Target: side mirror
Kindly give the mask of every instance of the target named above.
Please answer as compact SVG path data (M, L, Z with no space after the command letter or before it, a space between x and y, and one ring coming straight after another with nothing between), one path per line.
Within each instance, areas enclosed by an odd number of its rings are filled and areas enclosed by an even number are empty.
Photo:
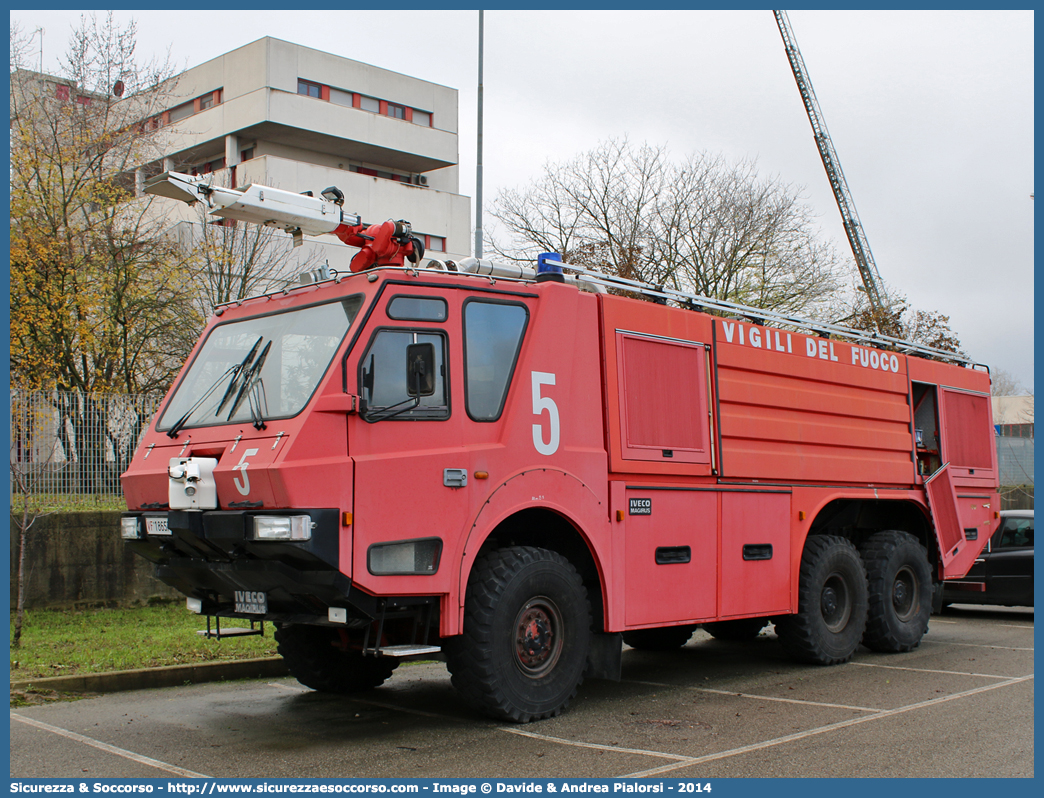
M409 397L416 397L433 395L435 391L435 348L433 342L408 344L406 352L407 358L407 389Z

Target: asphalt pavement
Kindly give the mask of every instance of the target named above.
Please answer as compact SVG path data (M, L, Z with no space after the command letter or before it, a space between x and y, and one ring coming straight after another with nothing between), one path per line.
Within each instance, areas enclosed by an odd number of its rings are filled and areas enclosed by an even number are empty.
M737 778L764 777L1033 777L1033 609L964 608L934 618L921 647L902 655L881 655L861 648L851 663L829 668L801 665L789 660L770 630L749 643L718 642L700 631L677 653L625 651L623 682L587 681L567 712L557 718L524 725L504 724L479 716L461 703L441 663L404 664L384 687L355 697L314 693L290 678L276 676L114 693L81 700L11 710L11 773L13 777L378 777L382 778L551 777Z

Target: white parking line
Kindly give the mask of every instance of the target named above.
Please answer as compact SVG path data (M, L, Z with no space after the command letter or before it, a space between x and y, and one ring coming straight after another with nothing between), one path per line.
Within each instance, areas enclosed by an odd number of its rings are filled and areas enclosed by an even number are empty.
M11 712L11 719L64 737L142 764L162 770L175 775L187 778L212 778L212 777L185 769L92 739L80 734Z
M1035 626L1029 625L1002 624L998 624L1006 628L1026 629L1033 630Z
M874 708L859 706L845 705L807 700L741 693L740 692L697 687L691 687L686 685L659 683L636 680L622 680L627 683L670 689L689 689L712 694L745 698L750 699L824 707L869 712L881 712L881 708Z
M516 727L500 727L498 730L521 736L573 747L642 755L674 760L683 766L689 764L690 757L680 755L641 749L634 749L608 745L575 741L521 730Z
M950 645L968 647L972 647L1001 650L1022 651L1034 652L1034 647L1017 647L996 645L963 643L948 641L942 641L934 640L929 642L942 645Z
M1034 675L1028 675L950 695L936 698L866 716L851 719L781 737L720 752L692 758L656 768L627 774L619 778L642 778L659 775L686 767L764 749L853 726L859 724L893 716L1009 686L1033 679Z
M903 666L881 665L883 664L856 662L850 662L849 666L867 667L894 670L899 670L926 673L932 673L950 675L957 675L973 677L1000 679L1007 679L1012 677L1004 675L985 674L972 672L962 672L946 670L915 668Z

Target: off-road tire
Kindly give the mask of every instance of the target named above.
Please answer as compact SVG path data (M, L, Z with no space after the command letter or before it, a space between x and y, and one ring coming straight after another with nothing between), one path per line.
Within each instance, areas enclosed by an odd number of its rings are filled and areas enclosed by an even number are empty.
M874 534L859 547L867 574L869 597L868 621L862 641L867 647L880 652L905 652L917 647L926 631L932 609L933 591L931 571L926 550L915 537L904 531L884 531Z
M662 627L627 631L623 633L623 642L634 649L652 651L664 651L677 649L685 645L689 640L697 627L693 625Z
M340 642L339 632L336 628L304 625L284 625L275 631L278 652L285 662L291 673L300 683L317 691L342 694L360 692L378 687L390 677L399 661L386 657L363 656L359 651L343 650L335 646Z
M859 644L866 626L868 607L866 574L859 553L851 542L842 537L814 535L807 538L801 562L799 580L798 613L776 618L776 632L783 647L790 655L802 662L827 665L843 663L851 658Z
M756 638L769 622L768 618L748 618L733 620L705 623L701 627L714 638L725 641L747 641Z
M465 598L463 635L450 639L446 648L448 667L452 675L452 683L470 706L495 718L521 723L559 715L574 697L585 675L591 632L591 612L587 592L576 569L561 555L546 549L519 546L495 550L478 556L469 578Z

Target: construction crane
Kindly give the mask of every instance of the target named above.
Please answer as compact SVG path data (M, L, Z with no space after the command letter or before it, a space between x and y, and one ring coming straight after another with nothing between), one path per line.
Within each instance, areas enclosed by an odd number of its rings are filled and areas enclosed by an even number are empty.
M819 152L828 177L872 312L875 325L882 334L887 331L881 328L891 307L861 223L857 214L854 202L828 131L794 34L785 11L773 10L791 68L811 125Z

